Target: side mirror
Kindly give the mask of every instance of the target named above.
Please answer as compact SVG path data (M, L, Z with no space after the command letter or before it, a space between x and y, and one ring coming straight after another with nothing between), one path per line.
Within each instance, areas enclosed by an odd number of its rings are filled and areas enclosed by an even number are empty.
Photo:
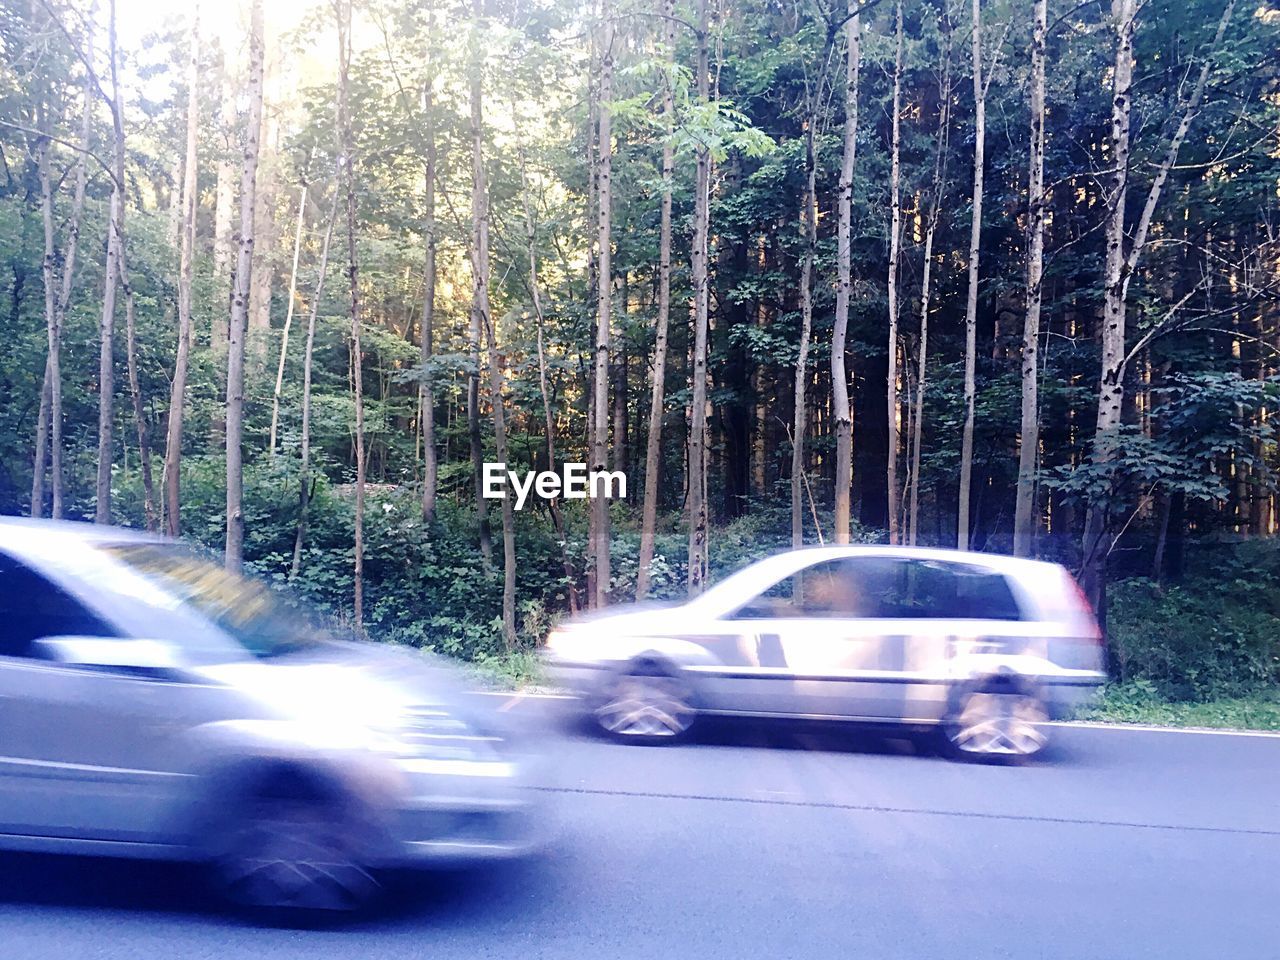
M33 645L35 654L44 659L63 664L153 679L173 679L180 666L173 647L158 640L109 638L86 636L53 636L37 639Z

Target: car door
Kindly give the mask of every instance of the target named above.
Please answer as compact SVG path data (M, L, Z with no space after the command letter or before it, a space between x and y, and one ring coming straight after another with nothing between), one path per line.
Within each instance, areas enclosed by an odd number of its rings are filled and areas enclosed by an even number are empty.
M905 647L896 613L904 577L898 558L870 556L820 560L778 582L732 614L742 634L753 641L757 676L773 681L758 695L767 701L767 711L789 715L881 719L897 718L902 714L903 694L900 682Z
M38 641L46 637L109 637L118 635L111 625L68 592L12 557L0 555L0 831L12 834L97 839L154 839L157 824L176 796L183 776L178 770L176 729L165 720L173 715L174 685L157 677L41 659Z

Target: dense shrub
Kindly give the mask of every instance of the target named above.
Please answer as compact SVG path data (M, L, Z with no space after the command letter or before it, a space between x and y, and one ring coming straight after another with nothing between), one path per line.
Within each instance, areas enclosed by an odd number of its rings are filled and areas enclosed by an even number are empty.
M1159 694L1167 698L1199 700L1245 696L1280 682L1280 621L1273 609L1277 592L1276 582L1224 578L1164 586L1141 578L1112 585L1109 601L1109 638L1119 680L1147 680Z

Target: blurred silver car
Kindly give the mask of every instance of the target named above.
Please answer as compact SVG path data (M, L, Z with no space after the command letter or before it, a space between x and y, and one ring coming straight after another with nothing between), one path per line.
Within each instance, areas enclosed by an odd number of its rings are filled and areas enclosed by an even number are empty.
M468 693L453 669L416 654L372 644L330 641L275 592L173 542L109 527L4 519L0 524L0 845L6 848L207 861L223 894L252 908L343 909L361 905L376 891L381 868L511 856L530 850L535 832L529 797L521 783L530 758L499 726L497 713Z
M877 546L841 546L794 550L754 563L685 604L663 608L640 606L568 623L549 637L545 658L551 675L561 686L579 696L603 731L626 742L660 742L681 737L699 715L738 715L859 721L936 734L948 750L962 756L1030 756L1045 746L1044 721L1062 716L1105 680L1105 650L1092 610L1068 571L1055 564L980 553Z

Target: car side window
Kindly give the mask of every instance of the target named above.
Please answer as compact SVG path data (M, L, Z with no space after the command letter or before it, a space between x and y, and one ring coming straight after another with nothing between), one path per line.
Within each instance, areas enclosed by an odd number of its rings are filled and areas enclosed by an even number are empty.
M797 618L820 619L880 618L898 615L892 612L901 606L904 581L900 562L892 558L841 558L817 563L782 580L739 609L736 619L788 619Z
M98 617L85 608L80 602L30 568L9 556L0 553L0 656L15 657L31 657L34 640L51 636L113 636L114 632Z
M978 619L1018 621L1024 617L1005 577L978 565L910 558L866 556L821 562L785 578L743 606L735 613L735 619Z
M909 564L908 585L909 617L935 619L976 619L1018 621L1025 618L1004 575L977 565L933 560L911 560Z

